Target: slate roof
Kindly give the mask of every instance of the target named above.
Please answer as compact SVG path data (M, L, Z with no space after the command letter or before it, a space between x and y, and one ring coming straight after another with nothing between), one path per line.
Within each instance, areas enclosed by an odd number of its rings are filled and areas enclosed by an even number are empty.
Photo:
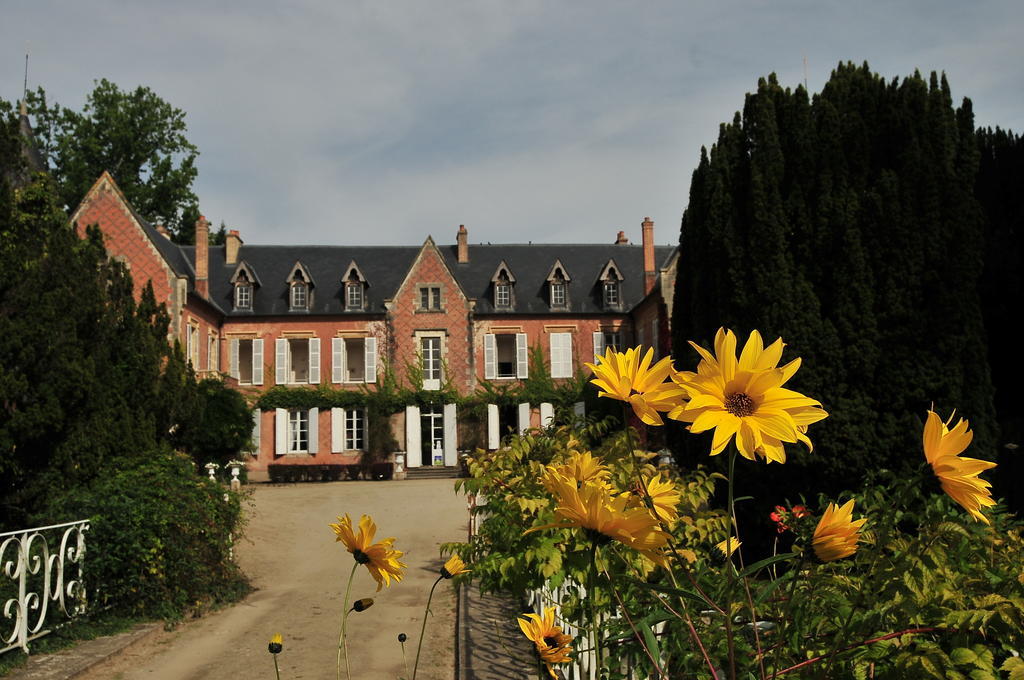
M469 244L469 263L457 264L457 246L441 246L441 252L468 297L477 299L475 314L551 314L555 315L605 313L599 276L610 259L614 261L623 277L620 290L623 311L628 311L644 299L643 253L641 245L612 244L497 244L477 245ZM495 309L491 278L503 260L514 277L514 306L512 311ZM560 261L570 279L568 289L568 309L551 310L548 298L547 277L556 261ZM655 267L662 267L676 249L670 246L655 246Z
M228 317L383 314L385 300L393 298L423 246L397 246L241 245L237 261L246 263L260 281L253 294L253 310L234 310L234 289L230 281L238 266L225 264L224 246L209 246L209 286L211 302ZM598 277L609 259L614 259L624 279L621 283L622 309L625 313L643 299L643 258L641 245L551 244L469 245L470 263L457 264L457 245L438 246L439 251L468 297L477 299L475 314L536 314L553 315L605 313ZM190 279L190 290L194 290L194 246L177 246L139 219L173 268ZM315 283L309 311L289 311L287 279L297 261L302 263ZM515 307L511 310L494 310L491 278L503 259L515 277L514 291ZM345 311L342 278L354 260L367 281L363 311ZM569 277L569 309L553 310L549 307L546 278L556 260L560 260ZM664 266L676 248L669 246L655 247L656 267Z
M209 246L209 288L212 302L232 318L277 315L286 316L379 314L384 312L384 300L392 298L420 250L421 246L327 246L309 245L283 246L243 244L239 249L238 260L247 263L261 283L253 293L253 310L235 310L233 302L234 290L230 280L238 265L225 264L224 246ZM290 312L287 280L296 262L302 262L313 282L310 311ZM353 259L367 280L364 311L345 311L341 280ZM194 245L179 248L190 261L194 261Z

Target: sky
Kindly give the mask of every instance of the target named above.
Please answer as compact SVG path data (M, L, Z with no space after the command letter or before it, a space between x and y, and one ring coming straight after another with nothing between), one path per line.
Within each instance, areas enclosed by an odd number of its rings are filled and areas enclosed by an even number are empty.
M1024 130L1024 7L1019 0L828 1L824 0L531 1L178 0L172 4L141 0L7 1L0 24L0 97L13 102L21 96L26 48L29 52L29 88L44 87L49 101L80 110L96 79L107 78L127 90L143 84L186 114L188 137L200 150L195 188L203 212L215 226L224 222L250 244L419 245L430 235L440 244L453 243L459 224L467 225L470 243L611 243L619 230L638 243L643 217L652 217L658 244L675 243L701 146L714 144L720 123L730 120L758 79L775 71L782 85L819 91L839 61L865 62L886 78L944 70L956 101L970 97L978 125Z

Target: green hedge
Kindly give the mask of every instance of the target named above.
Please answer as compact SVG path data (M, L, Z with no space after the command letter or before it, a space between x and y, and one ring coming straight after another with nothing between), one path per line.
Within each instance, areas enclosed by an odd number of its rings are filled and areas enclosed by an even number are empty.
M92 524L87 534L87 585L91 607L110 605L119 612L174 619L218 603L236 600L248 592L249 585L230 555L232 546L242 529L242 496L198 474L191 460L184 454L159 452L131 467L115 471L86 488L76 489L53 501L38 521L51 522L90 518Z
M327 464L311 465L305 464L271 463L267 468L271 483L317 482L338 481L344 479L354 480L361 477L365 479L391 479L393 468L392 463L336 464Z

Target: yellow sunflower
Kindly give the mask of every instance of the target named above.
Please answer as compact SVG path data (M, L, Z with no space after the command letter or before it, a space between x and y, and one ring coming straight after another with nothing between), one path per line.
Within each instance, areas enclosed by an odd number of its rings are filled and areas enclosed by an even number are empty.
M564 463L548 465L545 481L550 474L558 474L575 480L579 483L592 482L604 483L610 475L609 471L600 458L594 456L589 452L573 452Z
M731 556L735 551L741 547L742 542L735 537L730 537L716 544L716 549L727 558Z
M674 481L660 474L655 474L644 481L646 495L650 497L653 504L655 514L660 520L669 525L674 524L678 518L678 506L681 500L681 495ZM645 505L644 492L637 485L631 493L631 499L630 506Z
M441 576L446 579L450 579L461 574L470 572L462 560L457 554L453 554L446 562L442 568L441 572Z
M605 485L592 481L579 485L575 479L556 474L548 474L548 486L556 500L555 514L563 521L531 529L533 531L550 528L582 528L620 542L645 555L649 559L661 563L664 559L659 551L667 544L668 536L660 529L658 521L645 507L629 507L630 499L629 494L616 494Z
M702 357L696 372L673 372L673 380L689 394L689 402L678 406L668 413L669 418L691 423L690 432L698 433L714 429L710 455L720 454L734 437L739 453L752 461L759 455L768 461L785 462L786 456L783 443L803 442L811 450L812 444L806 433L807 426L827 417L819 402L782 386L796 373L802 361L798 358L777 369L784 345L780 338L766 348L757 330L751 333L738 359L736 355L737 338L732 332L720 328L716 335L714 354L694 343L690 343Z
M815 530L812 543L815 554L821 562L828 562L848 557L856 552L860 531L867 520L863 518L855 521L851 520L855 500L851 499L840 508L834 503L830 503Z
M622 353L609 348L603 357L599 357L597 364L585 364L596 376L590 381L600 389L598 397L608 397L629 403L638 417L647 425L664 425L659 411L664 412L676 407L686 398L686 391L666 380L672 372L672 357L666 356L652 366L653 349L649 348L642 358L638 347Z
M358 532L354 531L349 515L343 517L338 517L338 523L329 525L335 532L337 541L342 542L357 562L366 566L372 577L376 580L378 593L384 586L389 586L392 579L399 583L403 578L402 569L408 566L398 560L404 553L393 548L395 538L387 538L377 543L373 542L377 527L369 515L362 515L359 524Z
M990 524L989 519L982 514L981 507L996 505L991 496L990 483L979 477L980 472L997 466L992 462L959 456L972 441L973 435L966 420L961 418L952 429L948 429L948 425L952 420L953 414L945 424L936 413L929 410L923 434L923 445L926 458L940 482L943 491L970 513L975 519Z
M542 617L536 614L526 614L518 618L519 626L526 637L535 644L537 651L552 677L557 678L552 666L559 663L571 663L571 645L574 638L562 631L561 627L555 625L554 618L555 607L547 607Z

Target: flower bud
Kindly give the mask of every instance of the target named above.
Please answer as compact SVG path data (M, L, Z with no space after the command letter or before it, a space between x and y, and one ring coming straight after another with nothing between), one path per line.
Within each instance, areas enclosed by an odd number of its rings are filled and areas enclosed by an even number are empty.
M401 632L398 636L398 642L403 643L408 639L406 634Z
M277 654L281 652L283 647L283 639L281 634L277 632L271 639L268 645L268 651L272 654Z
M356 600L353 604L353 610L357 612L361 612L370 608L374 604L374 600L371 598L361 598L363 599Z

